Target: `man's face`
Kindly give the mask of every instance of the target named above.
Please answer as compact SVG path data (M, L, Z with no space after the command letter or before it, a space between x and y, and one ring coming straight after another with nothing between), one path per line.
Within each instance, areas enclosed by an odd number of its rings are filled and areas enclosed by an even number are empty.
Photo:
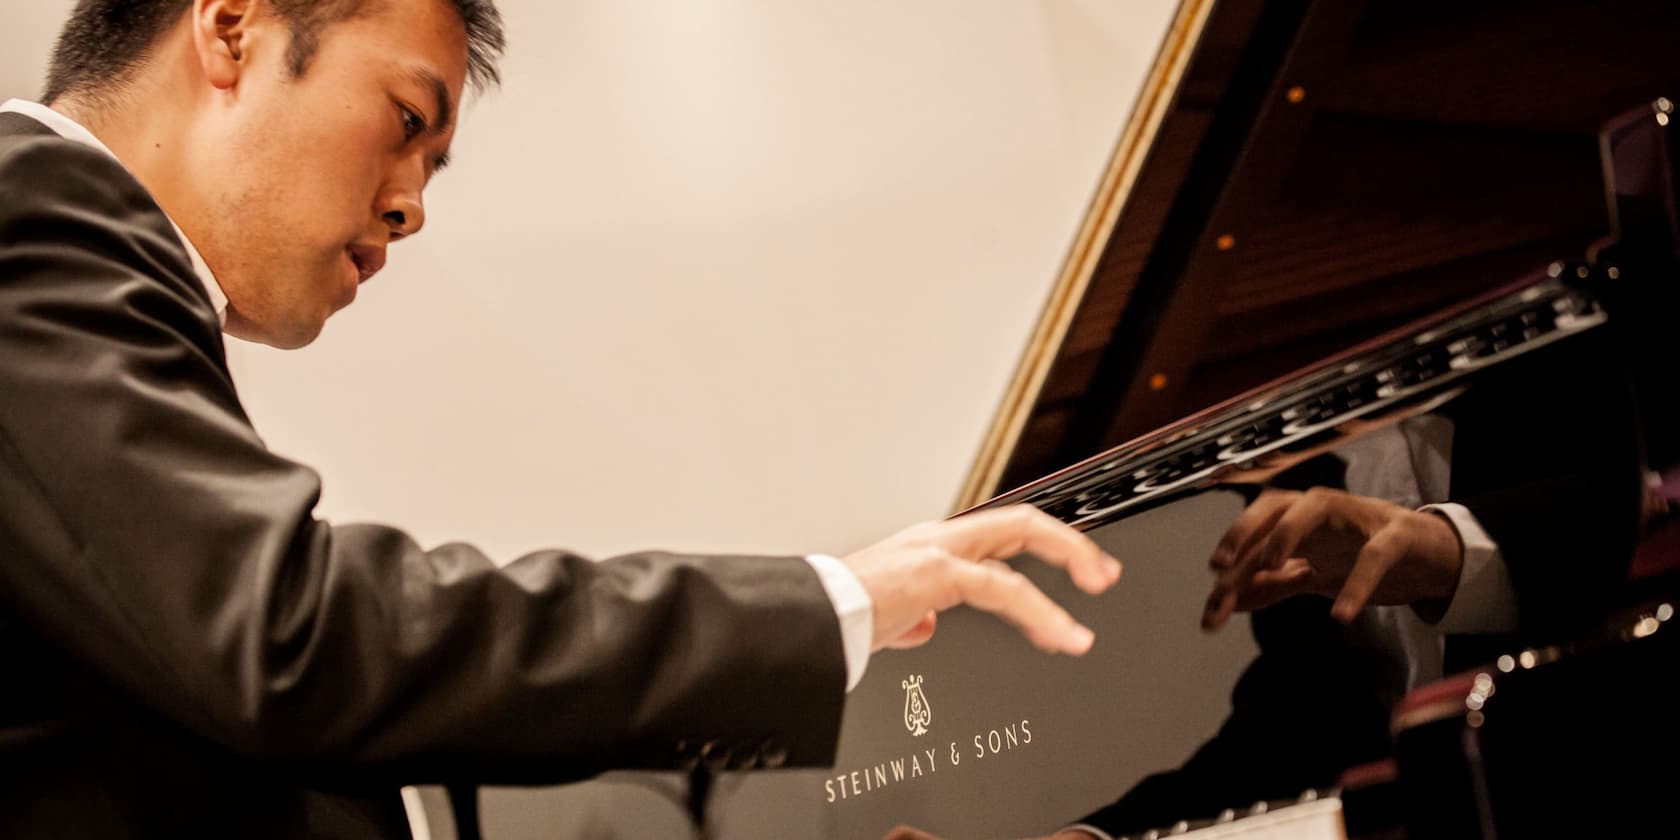
M187 229L229 298L227 331L242 338L287 348L305 345L317 336L329 316L352 301L358 285L383 265L388 243L418 231L424 222L421 192L447 151L466 73L467 42L460 16L446 0L388 0L367 3L357 16L321 28L317 52L300 78L288 69L286 24L255 3L238 85L220 96L192 178L200 217Z

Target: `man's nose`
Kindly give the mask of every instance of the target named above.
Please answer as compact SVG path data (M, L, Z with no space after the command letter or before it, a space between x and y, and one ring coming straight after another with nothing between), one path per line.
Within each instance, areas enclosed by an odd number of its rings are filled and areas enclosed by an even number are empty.
M382 215L390 230L390 241L395 241L420 231L425 221L425 214L422 202L418 196L397 196L390 202L389 206Z

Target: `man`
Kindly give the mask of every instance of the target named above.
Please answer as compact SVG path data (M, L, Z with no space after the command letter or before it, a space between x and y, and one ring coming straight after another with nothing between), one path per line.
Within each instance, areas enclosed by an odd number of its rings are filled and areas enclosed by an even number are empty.
M502 27L490 0L81 0L61 36L42 103L8 102L0 116L0 638L7 679L0 697L0 837L388 837L406 834L395 786L423 782L563 782L611 768L747 767L830 763L845 689L857 683L872 650L926 641L938 611L963 603L997 613L1047 652L1084 653L1092 634L1000 561L1025 550L1067 569L1081 589L1096 594L1116 582L1120 566L1083 536L1026 508L920 525L848 557L764 558L638 554L596 564L560 551L538 552L500 568L464 544L425 550L391 527L329 525L314 518L318 476L266 450L245 417L227 371L221 333L282 347L302 347L381 265L388 245L422 230L426 181L444 165L463 88L495 82Z

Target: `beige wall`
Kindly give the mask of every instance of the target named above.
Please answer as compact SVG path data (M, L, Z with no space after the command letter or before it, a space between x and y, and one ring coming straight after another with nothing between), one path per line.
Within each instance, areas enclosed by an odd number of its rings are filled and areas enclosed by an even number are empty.
M393 250L390 266L309 350L287 354L234 342L231 350L242 395L269 444L318 468L326 478L323 516L401 523L425 543L464 538L504 557L557 544L600 556L634 548L842 553L910 522L947 513L1174 6L1169 0L712 0L708 2L502 0L512 39L504 89L468 107L451 168L430 190L426 234ZM0 97L35 93L49 40L70 0L5 0L0 36ZM1173 699L1191 733L1218 716L1218 687L1206 701ZM1191 739L1177 739L1137 759L1137 772L1175 760ZM1238 644L1208 667L1217 685L1245 650Z
M432 190L428 233L394 252L390 268L307 354L241 348L241 386L270 441L327 471L327 514L404 522L425 541L468 537L503 555L556 542L596 555L652 546L771 552L846 551L912 520L946 513L1161 31L1166 6L1121 16L1111 4L984 2L735 3L509 3L508 84L468 113L451 170Z

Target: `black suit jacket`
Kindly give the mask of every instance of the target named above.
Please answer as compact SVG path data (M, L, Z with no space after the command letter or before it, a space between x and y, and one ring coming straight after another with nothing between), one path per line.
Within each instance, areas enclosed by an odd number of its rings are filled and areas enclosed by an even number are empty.
M1517 597L1518 627L1510 636L1447 636L1444 668L1450 674L1528 645L1544 644L1581 633L1615 605L1631 559L1638 518L1641 465L1634 403L1615 336L1604 331L1554 346L1478 380L1477 387L1445 408L1454 425L1450 497L1468 508L1499 547ZM1333 786L1344 769L1390 755L1390 711L1406 690L1405 656L1360 622L1348 628L1330 618L1328 599L1303 596L1254 612L1250 622L1260 650L1233 690L1231 713L1218 732L1180 767L1148 777L1111 804L1079 821L1118 835L1168 826L1178 820L1211 817L1224 808L1242 809L1259 800L1278 800ZM1302 468L1281 483L1302 488L1316 484L1339 486L1340 476Z
M321 485L315 472L266 450L246 417L229 375L216 315L163 211L113 158L61 138L26 116L0 114L0 675L0 837L381 837L406 835L396 785L433 782L546 783L578 779L609 768L681 768L701 759L729 767L831 763L844 694L845 667L837 620L815 573L798 558L698 557L649 552L597 563L559 550L534 553L500 569L467 544L424 549L399 530L373 525L332 525L312 515Z

